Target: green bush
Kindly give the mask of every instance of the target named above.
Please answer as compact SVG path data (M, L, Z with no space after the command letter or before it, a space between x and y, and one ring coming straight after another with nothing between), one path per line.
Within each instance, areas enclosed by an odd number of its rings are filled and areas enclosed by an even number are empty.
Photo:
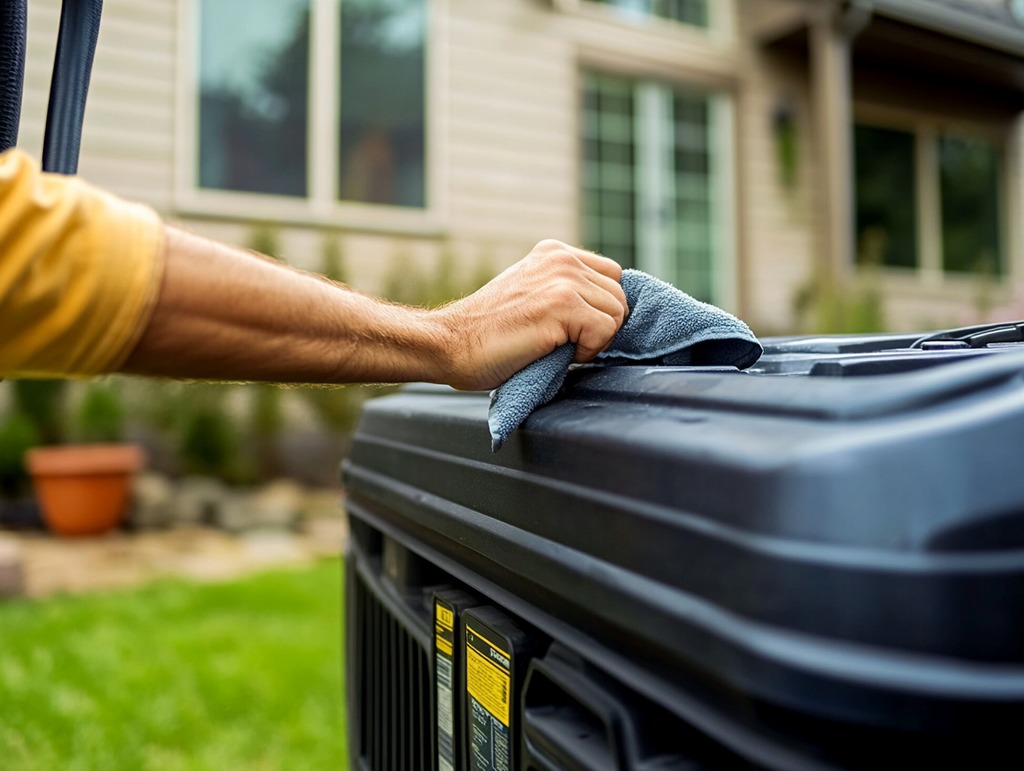
M66 441L65 416L65 398L67 387L66 381L49 379L23 379L12 381L14 408L33 423L41 444L58 444Z
M186 473L216 477L233 484L252 484L258 477L251 447L242 441L242 433L228 403L228 397L237 387L220 384L195 383L185 385L179 393L176 406L177 420L173 429L178 435L178 452L181 469Z
M110 383L93 382L88 385L75 413L72 437L78 441L104 443L123 441L125 416L121 397L117 387Z
M886 328L884 301L876 271L867 268L844 285L839 285L833 280L817 278L800 288L793 299L793 309L802 331L815 334L851 334L885 332Z
M5 417L0 424L0 495L15 496L23 494L28 488L28 477L24 464L24 455L26 451L39 443L39 435L32 420L23 412L15 411Z

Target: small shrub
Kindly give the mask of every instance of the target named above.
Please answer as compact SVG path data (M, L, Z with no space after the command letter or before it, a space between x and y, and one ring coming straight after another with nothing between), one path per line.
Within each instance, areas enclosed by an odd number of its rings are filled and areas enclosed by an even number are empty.
M844 285L837 284L835 280L828 277L817 276L798 290L793 299L793 310L801 330L815 334L850 334L884 332L886 328L884 300L877 271L869 266L861 269L860 274Z
M73 428L73 436L77 441L102 443L119 442L123 440L125 415L120 393L113 384L94 382L88 385L76 412Z
M246 246L250 250L283 262L285 261L282 255L279 229L274 225L267 222L254 226L249 236Z
M31 419L22 412L15 411L4 418L0 424L0 495L15 496L22 494L28 487L28 477L24 464L24 453L39 443L39 435Z
M324 276L338 283L347 283L347 277L341 231L335 230L327 232L324 236L321 247L321 261L319 272Z
M190 384L181 391L177 405L178 415L177 428L180 437L178 446L179 462L182 470L186 473L217 477L232 484L249 484L257 480L258 476L250 447L243 445L239 428L227 402L233 387L219 384Z
M59 444L65 440L65 396L67 388L67 381L50 379L23 379L13 381L13 399L15 410L23 414L33 424L41 444Z

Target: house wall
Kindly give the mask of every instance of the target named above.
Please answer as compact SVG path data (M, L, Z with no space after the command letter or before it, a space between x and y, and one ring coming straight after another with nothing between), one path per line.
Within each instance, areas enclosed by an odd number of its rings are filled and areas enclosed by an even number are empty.
M743 308L744 318L761 334L794 329L798 324L797 297L812 279L816 255L821 250L814 220L818 170L810 98L810 83L806 59L791 53L763 46L758 38L761 30L787 28L792 19L793 2L747 1L743 5L739 29L742 69L742 83L739 112L740 176L739 186L743 196L742 217L740 222ZM794 177L789 182L780 155L781 138L775 124L781 111L791 115L794 141Z
M284 255L302 267L317 268L324 227L341 226L351 282L370 290L379 290L398 255L429 268L445 249L454 254L467 273L496 272L525 254L538 240L549 237L579 241L579 74L582 67L595 67L642 76L666 78L718 89L731 88L735 81L732 3L714 3L715 32L707 33L656 20L651 25L626 25L607 8L572 0L547 3L534 0L433 0L430 36L428 101L432 106L429 170L439 181L430 223L416 227L388 226L386 214L365 227L357 215L336 223L315 211L279 217L273 204L234 196L236 204L222 208L214 198L197 199L188 188L188 124L194 117L188 67L190 0L106 0L86 115L80 167L80 175L117 193L150 203L163 215L202 233L243 245L251 238L254 222L279 222ZM40 154L52 55L59 15L59 0L35 0L30 5L30 32L22 146Z
M274 204L245 199L226 210L198 202L184 183L190 159L184 148L192 112L186 61L192 47L186 25L192 0L107 0L86 115L80 173L97 184L154 206L162 215L208 235L245 246L257 223L278 222L284 256L301 267L318 268L326 232L339 225L350 283L373 292L383 288L396 262L410 261L429 272L443 253L451 253L464 276L498 272L545 236L579 242L580 74L587 67L690 84L724 95L734 105L735 195L735 254L728 255L728 304L763 332L792 330L797 323L796 300L822 250L814 223L818 185L807 59L759 43L758 32L791 26L804 4L785 0L713 0L714 25L710 33L656 20L639 26L622 22L608 8L577 0L433 0L428 101L431 105L430 172L436 180L434 210L415 227L379 211L362 223L358 211L336 221L318 211L281 216ZM884 276L891 325L898 328L959 319L977 305L978 282L946 280L939 285L904 275ZM21 145L40 155L52 55L59 15L59 0L29 2L29 40ZM1013 173L1007 182L1013 272L1006 287L1024 275L1019 218L1021 137L1015 120L1004 118ZM784 183L774 118L781 109L792 113L796 148L796 182ZM858 85L858 103L901 102L907 95L872 80ZM1008 288L995 289L993 302L1006 300ZM939 113L946 107L937 101L921 108Z

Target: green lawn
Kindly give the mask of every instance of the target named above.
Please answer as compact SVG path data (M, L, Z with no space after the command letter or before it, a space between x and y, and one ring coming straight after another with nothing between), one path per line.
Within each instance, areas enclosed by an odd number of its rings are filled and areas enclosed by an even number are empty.
M0 766L7 771L110 769L312 770L345 768L346 742L343 707L341 632L341 567L336 560L297 570L279 570L219 585L166 581L142 589L103 594L0 603Z

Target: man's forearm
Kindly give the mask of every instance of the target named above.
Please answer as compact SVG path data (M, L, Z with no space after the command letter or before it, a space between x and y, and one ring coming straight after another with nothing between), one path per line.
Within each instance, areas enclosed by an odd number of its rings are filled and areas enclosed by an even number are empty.
M446 349L450 347L446 327L426 311L386 303L261 257L168 226L163 284L150 322L123 367L124 372L174 377L289 382L395 382L413 380L444 380Z
M391 304L255 255L168 227L166 234L165 271L155 309L137 345L120 369L132 373L186 378L324 383L430 381L467 389L493 389L523 367L567 342L575 343L578 361L589 360L610 342L628 311L619 280L622 270L611 260L557 241L542 241L525 257L472 295L439 309L427 310Z

